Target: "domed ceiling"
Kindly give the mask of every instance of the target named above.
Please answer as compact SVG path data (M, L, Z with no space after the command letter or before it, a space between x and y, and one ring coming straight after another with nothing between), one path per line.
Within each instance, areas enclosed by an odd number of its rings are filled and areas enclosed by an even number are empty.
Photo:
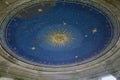
M77 2L75 1L71 2L57 1L56 2L46 1L46 3L45 4L33 3L27 3L27 6L24 4L18 7L9 13L9 14L3 22L3 34L1 38L2 40L2 45L5 50L11 55L19 60L23 61L23 62L35 65L53 67L67 66L71 66L80 64L88 62L93 60L105 54L112 46L108 48L108 47L111 43L113 40L114 35L115 31L114 32L114 27L107 13L103 10L102 9L89 4L85 4L81 2Z

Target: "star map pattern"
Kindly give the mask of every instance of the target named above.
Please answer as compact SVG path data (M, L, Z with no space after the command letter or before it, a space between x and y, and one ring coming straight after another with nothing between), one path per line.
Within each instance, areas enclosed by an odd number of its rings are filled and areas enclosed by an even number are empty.
M110 22L108 18L108 16L104 15L105 13L91 5L85 5L81 3L77 3L61 2L56 2L55 5L51 5L47 4L43 5L39 4L34 4L30 7L27 7L18 12L17 13L17 14L12 17L6 27L5 36L6 43L13 53L9 53L17 58L21 57L20 58L21 60L32 64L39 65L65 65L78 64L81 62L85 61L94 57L98 55L108 46L111 41L113 37L113 27Z

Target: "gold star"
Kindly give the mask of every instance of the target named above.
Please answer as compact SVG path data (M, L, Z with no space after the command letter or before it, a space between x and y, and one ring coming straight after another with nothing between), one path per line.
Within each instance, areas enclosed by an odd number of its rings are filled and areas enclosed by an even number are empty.
M75 56L75 58L78 58L78 56Z
M35 50L37 48L33 47L32 46L32 50Z
M38 12L42 12L43 10L42 9L38 9Z
M67 23L63 21L63 25L66 26L67 24Z
M97 32L97 29L96 28L92 30L92 32L93 34Z
M88 37L88 35L85 35L85 37Z

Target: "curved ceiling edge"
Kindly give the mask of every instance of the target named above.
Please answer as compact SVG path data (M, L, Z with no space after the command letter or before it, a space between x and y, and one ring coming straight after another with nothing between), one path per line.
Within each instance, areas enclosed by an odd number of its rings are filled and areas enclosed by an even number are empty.
M3 50L3 53L0 54L3 56L9 60L12 60L10 61L14 63L15 63L21 66L30 68L33 67L36 69L42 70L46 70L50 71L48 70L53 71L58 71L59 70L56 66L56 69L53 70L51 67L46 67L42 66L44 67L29 65L31 64L27 64L18 60L11 56L10 57L9 55L9 59L8 58L6 55L7 54L9 53L5 53L7 52L3 49L2 49L2 47L0 48ZM105 58L100 60L95 58L97 60L92 59L93 61L89 60L92 61L87 63L81 65L81 64L76 65L72 66L66 66L60 67L60 70L62 69L65 70L65 69L69 71L70 69L70 72L72 68L72 70L76 68L77 69L81 67L79 66L84 66L88 64L93 63L94 65L94 61L96 64L98 61L100 62L104 60L111 55L112 55L114 54L110 49L109 51L107 50L108 51L107 54L104 55L100 57L100 58L104 57ZM108 17L112 19L111 20L114 26L115 26L117 27L113 29L115 29L114 33L115 31L114 35L115 34L114 38L112 42L112 46L113 46L112 48L111 45L109 45L111 49L114 48L113 44L115 45L117 40L116 41L116 36L118 39L119 33L118 35L118 31L115 30L118 30L118 26L119 27L117 22L113 22L113 21L117 21L115 17L110 13L111 14L107 13L110 15L112 15L112 17ZM98 4L94 3L95 2L90 2L90 4L93 3L91 4L97 4L95 6L97 7ZM24 7L27 5L22 6ZM102 5L101 8L103 9ZM87 5L89 3L88 1ZM5 22L4 25L6 24ZM110 55L106 55L109 54L110 54Z

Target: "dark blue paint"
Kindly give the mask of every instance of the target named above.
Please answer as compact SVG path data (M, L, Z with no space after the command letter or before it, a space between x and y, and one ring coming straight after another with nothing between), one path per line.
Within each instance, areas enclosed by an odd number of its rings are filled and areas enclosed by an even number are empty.
M69 64L78 63L89 59L92 58L97 55L106 48L106 46L104 46L109 44L113 36L111 35L113 34L112 27L109 22L106 18L107 17L94 8L89 6L80 4L72 3L62 3L60 2L55 4L55 6L50 6L46 7L46 8L39 5L34 6L30 8L25 8L26 11L22 11L19 13L17 13L21 15L21 18L16 15L12 18L7 27L6 32L6 40L7 44L9 47L14 53L12 55L18 58L21 57L23 58L23 61L28 61L32 63L32 64L36 64L41 65L39 64L50 65L61 65L65 64L65 65ZM50 45L48 39L47 41L45 37L49 34L48 33L55 31L59 29L62 31L67 30L68 33L72 31L71 35L72 35L75 39L65 46L59 47L52 46ZM40 8L43 8L43 12L39 12L36 10ZM92 33L93 28L94 29L98 29L96 33ZM67 23L67 25L63 25L63 21ZM34 50L30 49L33 47L37 48ZM36 44L35 42L36 40L40 41ZM79 56L76 59L75 56ZM87 35L87 37L84 36Z

